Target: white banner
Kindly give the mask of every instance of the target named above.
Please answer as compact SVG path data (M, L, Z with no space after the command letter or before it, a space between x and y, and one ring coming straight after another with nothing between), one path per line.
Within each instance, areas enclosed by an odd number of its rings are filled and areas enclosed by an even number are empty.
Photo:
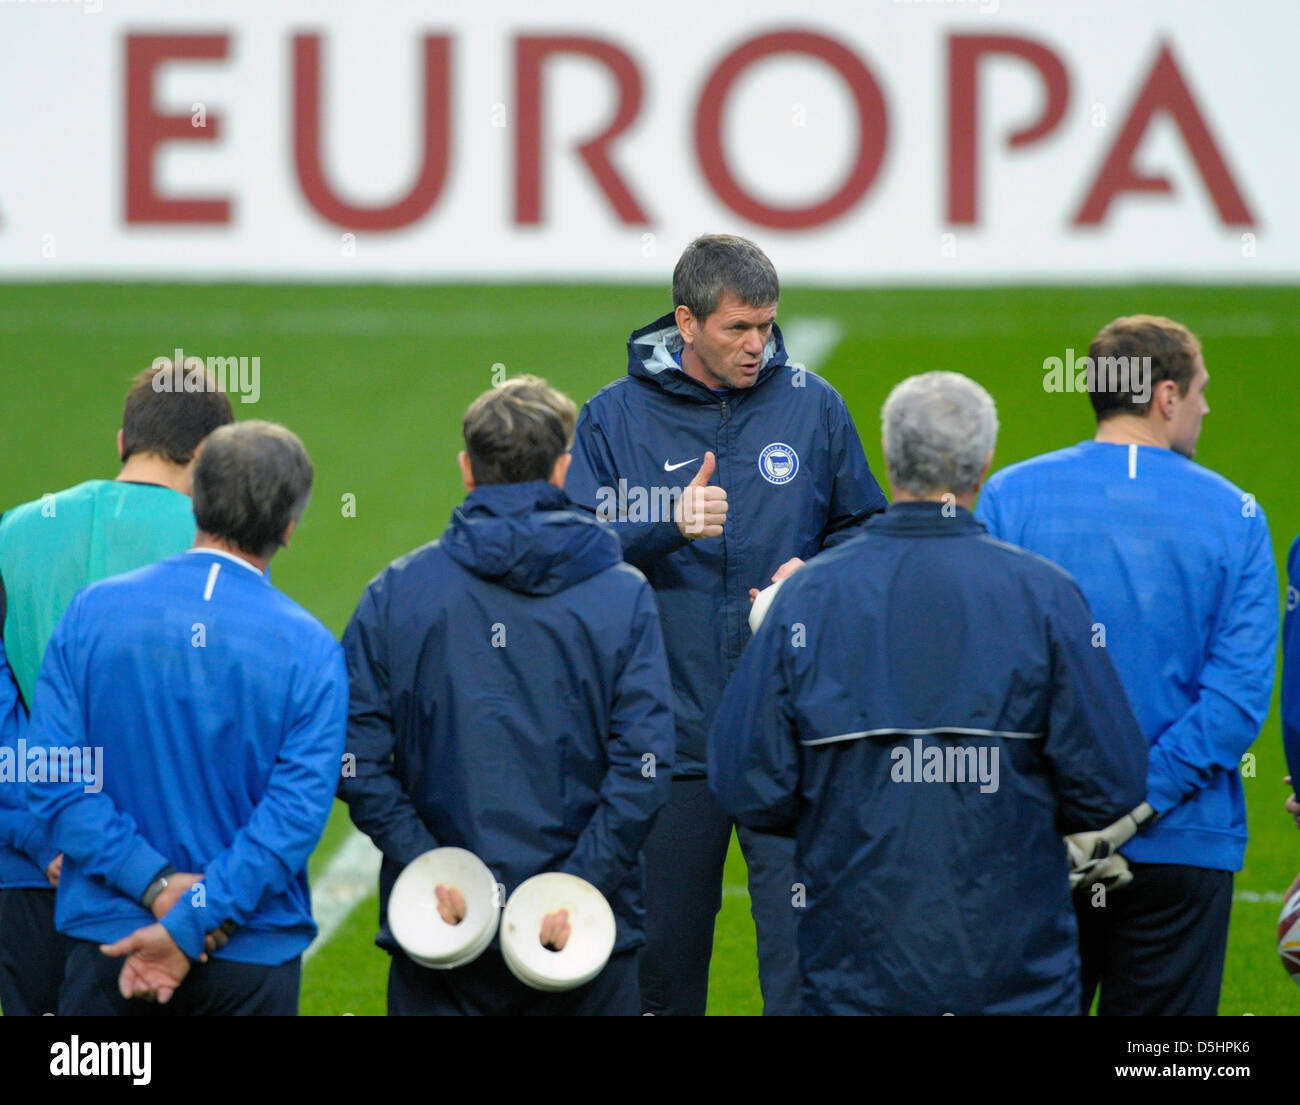
M1213 0L891 0L609 3L507 0L484 4L231 0L185 5L158 0L0 0L0 278L160 277L328 280L593 278L661 282L684 243L703 231L743 233L765 246L785 280L828 284L1134 280L1289 281L1300 277L1300 151L1293 114L1300 94L1300 6L1292 0L1223 4Z

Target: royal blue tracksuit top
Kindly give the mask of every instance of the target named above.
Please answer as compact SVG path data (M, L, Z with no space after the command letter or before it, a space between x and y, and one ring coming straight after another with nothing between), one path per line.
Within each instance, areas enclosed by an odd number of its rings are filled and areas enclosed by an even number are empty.
M49 644L37 683L28 742L41 747L102 749L102 790L80 782L28 780L28 803L65 857L57 899L56 927L72 937L103 943L116 941L154 920L138 901L164 866L206 875L201 892L186 892L162 921L192 960L202 953L204 934L231 920L238 929L216 957L271 966L299 956L314 937L306 863L325 826L340 772L347 716L347 682L341 647L326 628L242 560L209 551L192 551L93 585L77 594Z
M1129 860L1234 871L1242 868L1248 831L1240 765L1268 714L1274 677L1278 634L1278 583L1267 520L1255 497L1171 449L1090 441L1004 468L990 479L976 512L991 534L1053 560L1075 577L1096 618L1098 640L1110 654L1150 746L1147 799L1161 817L1122 848Z

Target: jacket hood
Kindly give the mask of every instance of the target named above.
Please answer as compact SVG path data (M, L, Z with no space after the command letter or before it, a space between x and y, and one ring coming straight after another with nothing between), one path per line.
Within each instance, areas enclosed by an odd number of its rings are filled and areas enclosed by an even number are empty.
M597 520L577 512L563 491L542 480L528 483L492 485L476 488L452 514L450 525L439 543L451 558L474 575L518 592L534 595L550 595L566 589L622 561L620 541Z
M668 313L646 326L633 332L628 341L629 375L654 382L667 390L702 401L717 401L706 386L688 376L674 358L684 344L673 313ZM763 353L763 362L753 386L757 387L788 362L782 333L774 322L773 329Z

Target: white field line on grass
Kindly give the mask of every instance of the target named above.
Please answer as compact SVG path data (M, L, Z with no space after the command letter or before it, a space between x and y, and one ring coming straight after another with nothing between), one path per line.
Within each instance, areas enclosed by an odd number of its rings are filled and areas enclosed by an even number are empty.
M1234 902L1243 902L1255 904L1281 904L1285 899L1284 893L1279 891L1270 891L1236 890L1233 896Z
M329 941L359 904L376 891L381 854L367 837L353 829L329 861L324 871L312 884L312 912L319 929L317 937L304 953L304 960L309 959ZM783 328L792 360L815 372L840 340L844 329L841 323L832 318L802 316L793 318Z
M783 332L790 362L804 365L810 371L816 372L842 338L845 328L839 320L823 316L799 316L791 319L787 325L779 323Z
M312 912L319 929L317 937L303 954L304 961L309 959L329 941L359 903L377 891L381 853L368 837L354 829L331 858L320 878L312 881Z

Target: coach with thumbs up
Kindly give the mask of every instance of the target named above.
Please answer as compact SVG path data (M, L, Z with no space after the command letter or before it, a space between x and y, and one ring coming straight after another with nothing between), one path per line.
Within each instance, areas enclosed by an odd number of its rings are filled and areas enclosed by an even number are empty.
M743 238L711 234L689 244L672 277L675 310L630 335L628 373L593 396L580 413L566 488L569 497L615 527L627 562L643 570L656 593L675 697L677 749L670 796L646 844L646 940L640 970L643 1009L654 1014L702 1015L706 1009L709 962L732 823L707 786L705 740L725 686L748 642L751 591L854 533L867 518L888 505L869 467L849 412L834 388L788 360L776 316L780 284L771 262L757 246ZM800 1013L794 928L801 897L793 882L794 840L740 829L758 941L760 981L767 1015Z

